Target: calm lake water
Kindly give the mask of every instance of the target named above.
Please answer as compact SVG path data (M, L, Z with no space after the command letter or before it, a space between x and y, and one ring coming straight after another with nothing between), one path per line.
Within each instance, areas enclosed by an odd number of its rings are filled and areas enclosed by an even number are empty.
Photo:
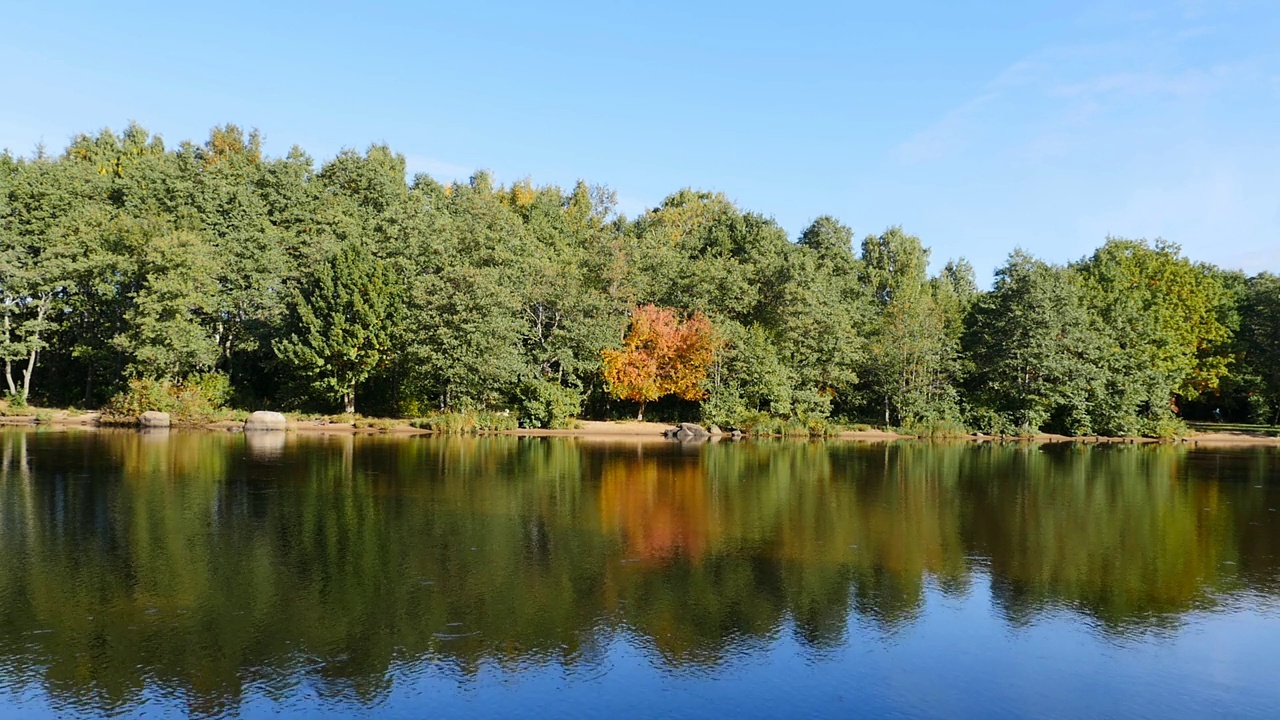
M1175 447L753 442L683 447L675 444L523 438L426 438L9 430L0 433L0 710L5 717L416 717L438 716L677 717L933 716L940 717L1276 717L1280 710L1280 454L1268 448L1222 452Z

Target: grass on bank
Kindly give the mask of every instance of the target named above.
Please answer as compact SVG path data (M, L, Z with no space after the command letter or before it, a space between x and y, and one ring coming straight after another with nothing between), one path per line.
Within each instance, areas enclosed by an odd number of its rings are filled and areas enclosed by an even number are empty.
M1194 431L1202 433L1213 433L1228 432L1257 434L1271 437L1280 437L1280 425L1253 424L1241 423L1197 422L1189 422L1188 426Z

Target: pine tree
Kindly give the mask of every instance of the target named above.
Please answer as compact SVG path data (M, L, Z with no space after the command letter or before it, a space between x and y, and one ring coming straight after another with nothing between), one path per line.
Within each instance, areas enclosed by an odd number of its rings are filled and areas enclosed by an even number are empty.
M389 357L394 310L399 299L394 280L385 263L371 256L367 249L356 243L346 243L314 272L294 294L292 306L293 335L274 344L278 356L290 364L320 392L327 396L340 398L346 413L354 413L356 387Z

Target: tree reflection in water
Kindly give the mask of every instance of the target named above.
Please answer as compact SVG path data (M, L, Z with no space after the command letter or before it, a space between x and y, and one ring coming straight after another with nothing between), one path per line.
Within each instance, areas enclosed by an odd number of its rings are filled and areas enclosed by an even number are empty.
M1184 447L763 442L686 447L671 444L501 437L431 438L106 432L8 431L0 435L0 676L10 694L39 689L75 711L103 712L130 708L147 692L172 694L194 715L234 710L247 693L282 699L305 685L323 698L369 705L387 694L397 671L430 667L465 680L486 663L515 672L534 666L589 667L617 637L633 638L669 670L715 667L728 657L761 649L787 633L816 651L842 646L854 620L891 635L920 618L928 588L962 599L981 582L1008 623L1019 627L1064 610L1118 637L1176 628L1188 612L1280 594L1280 488L1275 451L1199 452Z

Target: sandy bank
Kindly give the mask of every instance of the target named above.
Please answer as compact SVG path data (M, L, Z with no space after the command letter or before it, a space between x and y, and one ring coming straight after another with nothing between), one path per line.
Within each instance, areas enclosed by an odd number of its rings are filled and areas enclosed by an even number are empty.
M1089 436L1077 437L1049 434L1026 436L994 436L978 434L936 439L955 442L998 443L1180 444L1200 447L1280 447L1280 438L1265 433L1242 430L1222 430L1211 432L1197 432L1182 438L1167 440L1146 438ZM535 437L571 437L587 440L611 440L624 439L665 441L664 432L676 426L667 423L630 421L595 421L585 420L575 429L520 429L493 433L512 436ZM429 435L432 431L411 427L407 420L369 419L356 424L332 422L322 419L289 420L287 431L310 434ZM99 425L101 414L97 412L72 412L64 410L31 409L31 414L0 416L0 425L20 426L39 425L90 427ZM839 433L835 439L857 442L878 443L931 439L887 430L867 429ZM225 432L242 431L243 423L234 419L187 426Z

